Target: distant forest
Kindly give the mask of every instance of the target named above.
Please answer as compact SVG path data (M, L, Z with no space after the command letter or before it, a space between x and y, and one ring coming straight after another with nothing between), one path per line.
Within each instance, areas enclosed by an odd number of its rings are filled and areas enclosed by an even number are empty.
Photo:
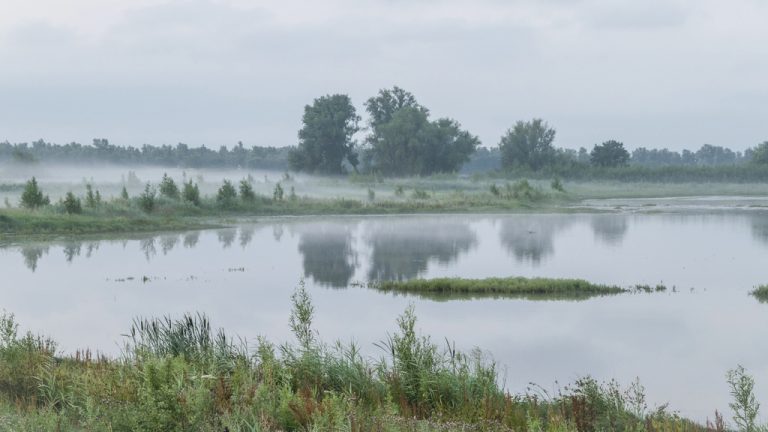
M113 145L106 139L94 139L91 145L75 143L56 145L41 140L31 143L0 143L0 160L28 164L40 162L67 163L107 163L129 165L152 165L189 168L234 168L302 171L313 174L342 175L350 172L388 176L426 176L443 173L511 175L537 177L555 176L574 179L601 179L655 181L768 181L768 140L742 152L704 143L699 149L678 151L640 147L630 153L620 141L613 139L594 144L593 148L568 149L554 146L556 130L543 120L518 121L505 131L495 147L483 147L478 137L463 128L457 120L449 118L432 118L429 109L419 103L413 94L396 86L390 89L382 89L365 102L366 128L360 126L362 119L348 95L338 94L321 96L305 106L296 146L247 148L240 142L232 148L191 147L185 144L155 146L125 147ZM361 141L359 132L368 132Z
M241 168L283 170L288 170L288 154L292 147L257 147L247 148L240 142L231 149L223 145L217 150L203 146L194 148L180 142L177 146L165 145L159 146L145 145L139 147L111 145L107 139L94 139L92 145L84 145L77 143L58 145L39 140L31 144L25 143L12 144L7 142L0 143L0 161L12 161L29 164L38 162L79 164L80 163L108 163L124 165L148 165L195 168Z

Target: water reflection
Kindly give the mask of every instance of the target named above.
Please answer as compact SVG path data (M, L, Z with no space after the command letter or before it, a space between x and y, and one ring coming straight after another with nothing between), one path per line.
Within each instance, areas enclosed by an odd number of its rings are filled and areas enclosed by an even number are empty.
M751 221L751 230L753 237L757 240L768 244L768 215L761 214L752 216Z
M606 215L592 215L590 222L595 238L605 244L611 246L620 246L627 233L629 227L628 216L620 214L608 214Z
M38 266L38 262L42 257L43 255L47 254L49 249L47 246L32 245L28 245L20 248L21 255L23 256L24 262L26 267L33 272L35 272Z
M541 264L542 260L554 253L554 238L556 234L572 224L574 220L573 216L553 215L532 215L503 219L501 223L500 236L501 242L516 259L521 262L529 262L535 265Z
M217 237L224 250L225 249L229 248L233 243L236 237L237 233L237 229L224 229L217 231Z
M300 236L298 249L303 259L304 275L311 278L316 282L323 285L338 288L348 286L358 266L357 256L353 248L352 228L349 224L337 223L329 223L325 224L314 224L297 228Z
M183 243L185 248L193 248L198 244L200 236L200 232L198 231L194 231L188 233L183 236Z
M379 223L370 230L366 240L371 249L370 268L368 272L368 280L402 280L416 277L426 271L429 260L435 260L441 264L449 264L461 254L467 252L477 244L477 235L467 224L453 220L437 221L424 219L415 222L394 224L386 223Z

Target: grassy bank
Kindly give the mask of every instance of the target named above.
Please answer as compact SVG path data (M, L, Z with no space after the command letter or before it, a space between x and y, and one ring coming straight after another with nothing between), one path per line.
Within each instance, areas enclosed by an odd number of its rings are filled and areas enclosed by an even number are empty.
M248 196L234 194L225 198L210 196L196 197L195 202L162 196L121 198L99 201L92 200L88 206L78 200L75 213L62 201L50 204L43 204L34 209L0 209L0 235L27 234L58 234L163 230L197 228L206 225L200 221L217 222L238 217L319 215L367 215L443 213L558 211L557 203L565 201L565 194L549 192L524 182L487 191L441 191L396 187L397 195L378 199L372 191L366 200L343 198L316 198L287 193L282 189L272 197L252 193Z
M666 291L666 287L659 285L654 287L642 285L627 288L609 285L595 284L579 279L561 279L512 277L508 278L496 278L474 279L452 278L416 279L400 281L381 281L368 284L372 288L386 292L404 293L439 300L470 298L523 298L533 300L578 300L601 296L613 295L631 292L641 292Z
M15 210L0 210L0 237L21 235L28 236L40 236L64 234L121 233L127 232L164 231L209 228L217 225L196 220L162 216L145 216L93 215L69 215L65 214L14 209Z
M713 431L661 409L649 410L644 401L644 389L637 382L624 390L613 383L602 384L586 377L556 394L545 398L531 394L510 394L501 387L496 365L477 352L463 353L448 345L444 350L416 331L416 316L411 308L398 318L398 331L381 342L383 359L374 362L363 357L355 344L324 344L312 327L313 307L305 290L300 289L293 295L293 309L289 321L296 341L277 346L261 338L254 347L212 329L206 317L194 314L180 319L136 319L128 333L123 357L111 359L82 351L70 356L58 355L55 342L43 337L19 334L12 315L0 315L0 429L19 431L55 430L60 431L102 430L121 431L339 431L663 431Z

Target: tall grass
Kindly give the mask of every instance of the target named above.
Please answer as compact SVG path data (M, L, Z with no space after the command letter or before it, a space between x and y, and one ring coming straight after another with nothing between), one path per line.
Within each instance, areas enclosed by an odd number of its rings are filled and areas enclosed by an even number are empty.
M301 286L293 296L293 308L289 320L296 340L277 346L262 338L253 348L212 328L204 315L187 315L179 319L137 319L128 333L125 355L114 359L92 357L88 351L61 357L49 340L30 335L21 336L12 315L0 317L0 429L19 431L53 430L170 431L509 431L615 431L710 430L662 410L649 411L645 405L643 389L638 383L624 389L613 383L602 384L586 377L554 396L540 393L510 394L500 384L496 365L477 351L463 353L449 344L442 348L417 331L417 316L411 306L397 320L398 330L380 342L381 360L366 359L355 344L325 344L312 326L314 309L307 293Z

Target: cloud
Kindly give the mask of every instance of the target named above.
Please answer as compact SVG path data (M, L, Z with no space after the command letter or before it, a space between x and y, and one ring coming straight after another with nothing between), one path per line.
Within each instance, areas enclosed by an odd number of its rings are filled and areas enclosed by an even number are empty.
M93 136L104 136L123 144L151 143L230 144L242 139L246 144L281 145L294 144L303 105L325 93L348 92L359 106L380 88L397 84L411 90L437 116L453 116L490 146L515 120L543 116L558 128L559 145L576 147L616 137L631 146L695 146L707 142L743 148L766 138L765 130L768 60L768 29L761 23L768 7L755 0L738 0L725 4L711 0L632 1L628 0L481 0L477 1L331 0L320 2L305 0L261 1L239 0L32 0L0 4L0 100L0 140L90 141Z

